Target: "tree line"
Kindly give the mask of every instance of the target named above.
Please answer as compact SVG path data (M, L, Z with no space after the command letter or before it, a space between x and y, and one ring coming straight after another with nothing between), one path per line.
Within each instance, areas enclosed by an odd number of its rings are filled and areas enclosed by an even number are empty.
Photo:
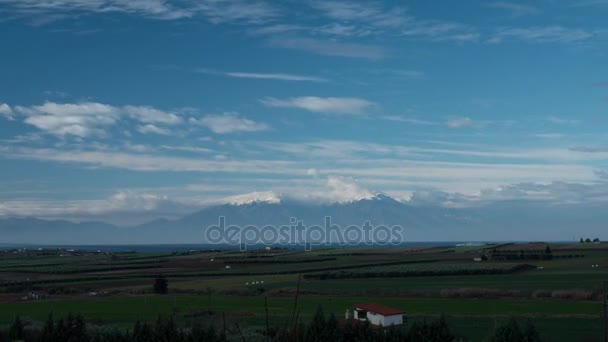
M128 330L89 328L81 315L69 315L65 318L55 319L51 314L42 327L37 329L27 327L18 316L7 330L0 329L0 342L18 341L35 342L203 342L219 342L231 340L239 340L243 341L254 340L302 342L330 341L335 342L391 342L395 341L416 342L444 342L467 341L466 337L454 333L443 316L435 320L416 321L407 326L380 328L371 324L352 320L340 321L333 315L325 315L320 306L311 320L307 325L298 319L295 324L271 328L267 321L266 329L258 331L261 336L244 336L237 323L235 329L228 333L224 324L223 330L212 325L206 326L180 327L173 316L158 318L154 324L137 322ZM533 322L529 319L523 324L512 318L490 332L487 341L496 342L540 342L541 338Z

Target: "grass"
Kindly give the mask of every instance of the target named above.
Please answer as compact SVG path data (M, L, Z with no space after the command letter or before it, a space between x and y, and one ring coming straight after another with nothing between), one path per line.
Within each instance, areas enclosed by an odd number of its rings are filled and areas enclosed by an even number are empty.
M469 246L411 249L406 248L382 249L327 249L308 252L291 250L277 251L231 251L183 254L154 254L120 253L112 257L104 254L73 255L62 257L53 254L37 255L34 251L23 255L0 253L0 283L6 281L9 286L1 287L0 324L8 324L17 314L30 321L42 322L51 311L56 315L64 315L70 312L81 313L97 324L108 324L124 328L129 327L137 320L152 321L159 315L175 314L184 321L193 320L212 321L218 317L203 317L187 318L188 314L208 310L207 288L213 289L211 310L225 313L231 322L238 321L242 329L251 330L264 325L264 295L254 295L260 287L268 294L272 324L282 324L291 314L294 290L300 272L308 274L321 268L328 272L339 272L340 268L347 267L349 272L418 270L435 271L461 269L509 268L516 264L525 263L543 267L509 274L325 280L303 279L301 285L301 318L308 321L319 305L340 318L353 303L372 301L405 310L409 319L416 320L446 314L454 330L476 341L485 338L495 325L510 316L525 318L532 317L541 332L552 341L572 341L584 336L596 336L601 333L600 302L586 300L530 299L531 294L538 290L554 291L579 289L591 292L598 289L601 282L608 279L608 252L605 245L551 244L555 255L584 254L583 258L544 260L519 260L508 262L472 262L487 246ZM28 278L37 281L34 289L75 288L85 293L53 297L49 300L21 302L15 300L31 290L26 283L21 292L12 292L13 281L22 282ZM494 299L441 298L440 291L465 288L493 289L517 291L518 297ZM175 295L162 296L129 294L149 290L156 274L168 275L171 289ZM105 291L113 294L108 297L86 297L87 291ZM230 271L224 268L231 260L255 260L255 263L232 263ZM138 269L107 270L110 259L114 267ZM591 264L600 264L599 268L592 268ZM420 263L421 259L435 262ZM246 271L251 275L238 275ZM256 281L264 284L250 285ZM248 295L226 295L231 293Z
M371 301L404 309L409 321L437 316L440 312L446 314L455 331L475 340L480 340L486 336L493 326L510 316L523 317L533 317L540 330L546 332L554 340L575 340L566 337L577 337L581 334L595 334L602 331L598 315L602 306L598 302L574 302L554 300L529 300L507 299L478 300L472 299L451 299L381 298L302 296L300 303L301 315L302 320L309 320L318 306L322 305L325 311L342 318L345 310L355 303ZM87 319L99 323L105 323L128 329L135 321L154 321L158 315L166 315L175 314L185 320L184 316L190 313L208 310L208 296L140 296L79 299L56 301L45 301L22 303L6 303L0 306L0 324L8 324L17 314L26 320L43 321L51 311L57 316L62 316L72 312L82 313ZM237 320L248 326L262 326L264 314L264 296L212 296L211 309L216 312L226 312L232 322ZM273 324L279 325L290 316L293 304L293 297L269 297L268 302Z

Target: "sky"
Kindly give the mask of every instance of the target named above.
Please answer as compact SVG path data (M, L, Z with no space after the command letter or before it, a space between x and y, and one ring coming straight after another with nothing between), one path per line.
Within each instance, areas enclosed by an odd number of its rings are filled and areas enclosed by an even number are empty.
M0 0L0 215L57 218L101 217L106 219L145 220L154 216L175 217L208 205L285 198L322 203L353 201L382 192L404 202L453 207L477 205L499 201L540 201L589 205L608 201L608 22L608 0L472 1L365 1L123 0Z

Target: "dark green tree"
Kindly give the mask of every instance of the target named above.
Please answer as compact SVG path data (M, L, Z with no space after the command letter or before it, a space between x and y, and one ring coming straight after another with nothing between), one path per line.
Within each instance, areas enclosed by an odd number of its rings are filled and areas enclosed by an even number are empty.
M57 322L54 329L53 337L53 341L65 341L67 338L67 332L66 325L63 318L60 318Z
M55 331L55 325L52 314L49 314L49 315L42 329L39 339L40 342L55 342L54 337Z
M153 289L154 293L159 294L163 294L163 295L168 293L168 281L164 276L160 275L155 278L154 286L153 284Z
M66 321L66 337L65 341L72 342L86 342L89 340L86 329L86 325L82 316L80 315L75 315L69 314Z
M134 326L133 331L131 335L131 341L136 342L145 342L153 340L154 335L149 325L145 323L141 324L138 320Z
M314 342L315 341L323 341L325 333L326 326L326 322L323 310L322 310L321 306L319 306L306 332L306 341Z
M495 330L493 335L490 340L493 342L524 342L524 336L517 322L514 318L510 318L508 322L504 325L500 326Z
M547 259L552 259L553 255L552 257L552 251L549 245L547 245L545 249L545 251L544 258Z
M439 319L431 324L431 337L430 341L439 342L450 342L454 340L455 336L451 332L444 316L442 315Z
M541 342L540 334L539 333L536 327L530 319L528 319L524 325L523 329L524 341L527 342Z
M16 316L9 329L9 339L12 340L24 340L25 338L25 330L24 325L19 316Z

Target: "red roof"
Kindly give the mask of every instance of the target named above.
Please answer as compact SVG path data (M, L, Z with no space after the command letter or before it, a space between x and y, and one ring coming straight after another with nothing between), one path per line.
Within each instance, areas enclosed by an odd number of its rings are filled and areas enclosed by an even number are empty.
M396 315L405 313L403 311L375 303L364 303L362 304L354 304L353 307L385 316Z

